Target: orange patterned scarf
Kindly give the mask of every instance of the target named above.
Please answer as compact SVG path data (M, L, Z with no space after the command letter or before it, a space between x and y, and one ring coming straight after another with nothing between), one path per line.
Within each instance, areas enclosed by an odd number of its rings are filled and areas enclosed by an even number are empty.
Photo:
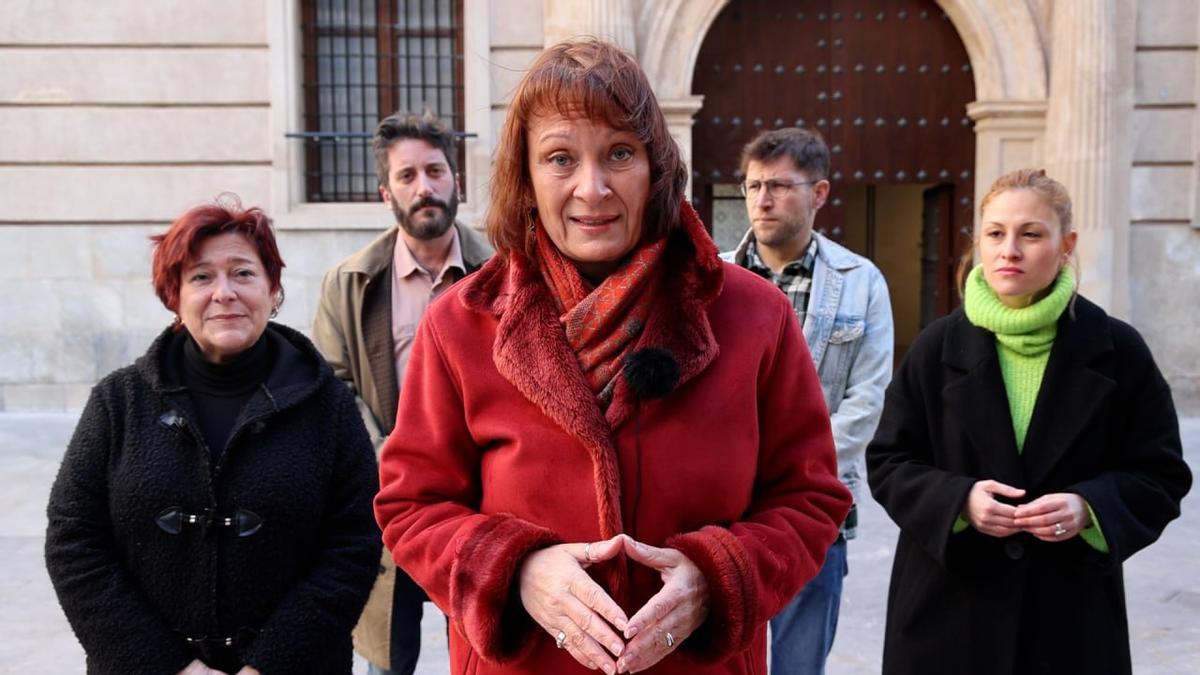
M586 379L604 408L611 401L613 389L624 358L633 348L644 327L659 286L659 271L667 238L648 244L641 244L623 265L595 287L582 277L574 265L555 247L539 222L535 228L542 276L556 301L569 344L575 352Z

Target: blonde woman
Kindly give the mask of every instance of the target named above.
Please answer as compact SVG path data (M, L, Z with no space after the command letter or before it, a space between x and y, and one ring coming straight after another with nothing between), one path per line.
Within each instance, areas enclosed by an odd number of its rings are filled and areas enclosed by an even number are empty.
M1071 260L1079 234L1072 230L1070 198L1063 186L1040 170L1026 169L1001 176L983 200L975 265L963 283L963 308L929 326L918 339L887 391L882 420L867 453L871 491L900 527L888 601L883 673L1129 673L1131 668L1121 563L1156 539L1178 511L1192 478L1182 456L1178 423L1169 389L1139 333L1078 294Z

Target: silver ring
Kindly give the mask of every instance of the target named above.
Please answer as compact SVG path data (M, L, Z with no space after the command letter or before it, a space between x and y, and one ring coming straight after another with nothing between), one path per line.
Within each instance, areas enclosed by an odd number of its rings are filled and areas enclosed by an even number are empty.
M586 562L592 562L592 557L590 551L591 542L585 544L584 554Z
M1064 535L1067 531L1062 525L1061 522L1055 523L1055 528L1053 534L1056 536L1060 536Z
M672 648L675 642L675 639L671 632L665 632L665 639L666 645L668 649Z
M561 649L564 647L565 640L567 636L565 632L560 630L555 637L555 642L556 648Z

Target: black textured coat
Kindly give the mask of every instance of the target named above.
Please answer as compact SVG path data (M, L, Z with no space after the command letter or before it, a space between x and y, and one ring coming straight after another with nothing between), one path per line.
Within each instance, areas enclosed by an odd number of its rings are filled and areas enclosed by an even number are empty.
M265 673L351 673L351 633L376 575L381 545L371 506L378 482L375 456L349 389L337 379L307 338L292 329L269 323L273 365L265 382L252 396L232 429L226 449L214 467L194 419L186 389L179 384L171 331L165 331L136 363L108 375L94 388L68 448L50 496L46 545L47 568L65 613L86 653L89 673L174 673L205 652L210 665L234 672L245 663ZM229 636L235 643L227 649L214 643ZM187 638L209 638L202 648Z
M1022 453L1018 453L993 334L969 323L961 310L930 325L917 340L888 389L882 419L867 454L871 491L900 527L888 599L883 672L887 674L1129 673L1130 657L1121 562L1156 540L1169 521L1179 516L1180 501L1191 486L1170 391L1139 334L1082 297L1077 299L1075 318L1062 314ZM1111 551L1102 555L1077 536L1063 542L1045 543L1023 532L1003 539L983 535L972 528L954 535L951 530L974 481L990 478L1026 490L1025 502L1056 491L1080 493L1092 507Z

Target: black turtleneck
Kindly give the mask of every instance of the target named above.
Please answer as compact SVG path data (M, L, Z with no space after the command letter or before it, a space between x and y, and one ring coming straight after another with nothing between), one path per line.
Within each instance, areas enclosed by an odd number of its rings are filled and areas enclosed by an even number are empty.
M208 360L190 336L185 337L183 365L181 372L183 383L187 388L195 408L196 421L209 448L213 465L223 453L230 434L242 410L255 391L267 377L271 364L270 343L265 332L253 346L226 363L214 363Z

